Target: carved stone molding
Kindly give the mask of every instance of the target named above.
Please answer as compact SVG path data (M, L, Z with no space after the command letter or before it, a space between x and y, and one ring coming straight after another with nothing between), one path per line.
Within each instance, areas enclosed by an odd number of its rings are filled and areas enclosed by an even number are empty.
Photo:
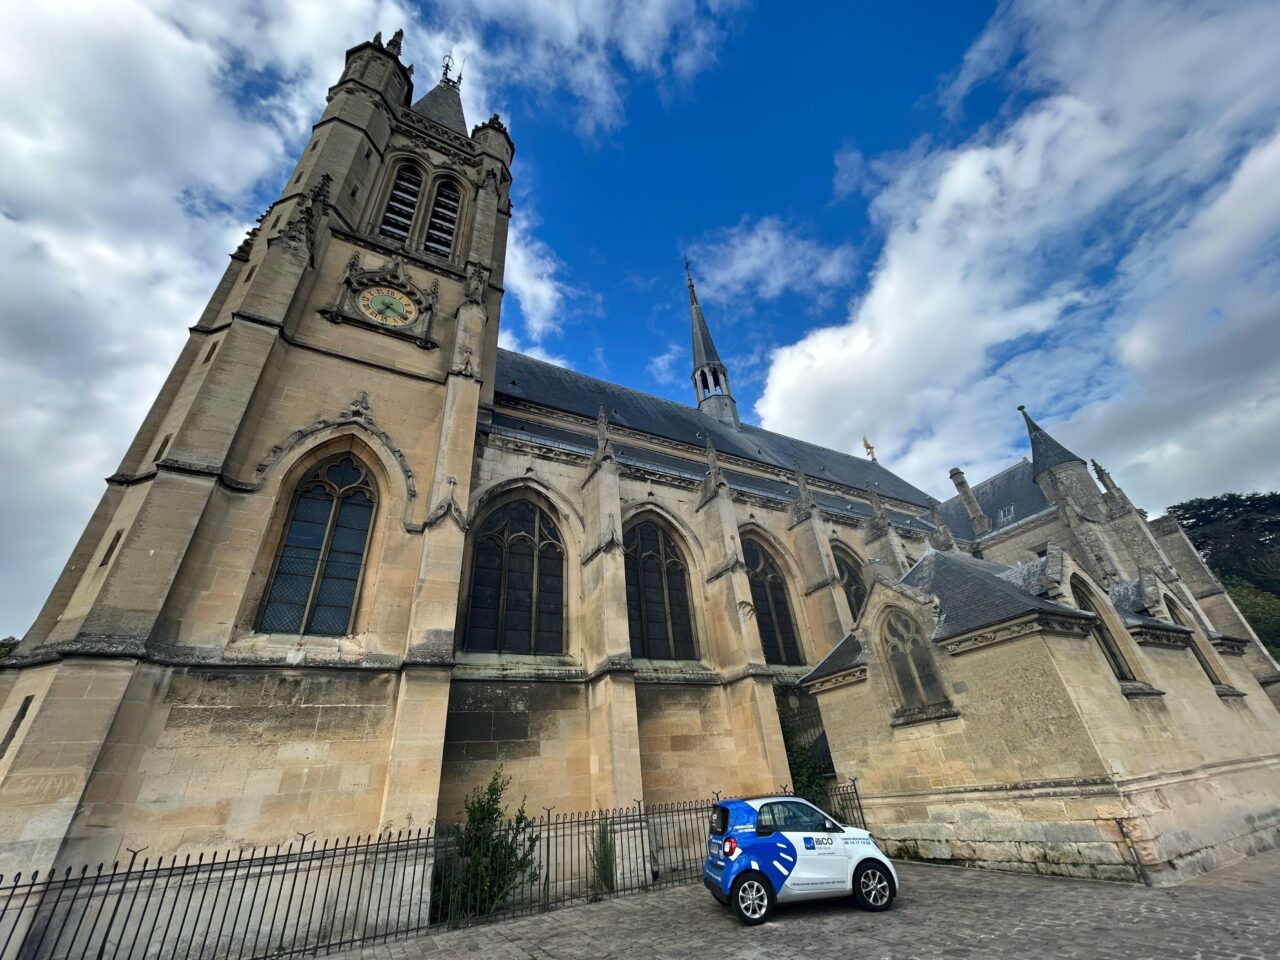
M608 528L602 535L600 540L582 559L581 566L585 567L597 557L603 554L622 550L624 549L621 535L614 515L609 513L606 523Z
M949 655L960 655L978 649L1015 640L1041 632L1082 637L1089 635L1090 620L1061 617L1039 616L1032 619L999 625L981 632L944 640L940 644Z
M864 681L868 679L868 666L860 663L838 674L805 684L806 688L812 693L816 693Z
M709 572L706 583L710 584L721 577L739 568L745 569L745 564L734 551L728 557Z
M468 528L468 524L465 513L457 502L455 495L457 481L453 476L447 479L448 493L439 500L431 509L426 517L425 524L427 528L434 527L446 517L450 517L464 534Z
M421 528L415 528L409 521L411 504L417 495L415 476L403 452L377 423L371 412L367 393L360 391L347 406L335 416L321 418L306 427L295 430L270 449L267 455L256 467L257 481L246 488L250 493L261 489L269 472L289 453L317 434L335 427L355 426L378 441L399 466L405 482L407 496L403 521L406 529L415 532Z

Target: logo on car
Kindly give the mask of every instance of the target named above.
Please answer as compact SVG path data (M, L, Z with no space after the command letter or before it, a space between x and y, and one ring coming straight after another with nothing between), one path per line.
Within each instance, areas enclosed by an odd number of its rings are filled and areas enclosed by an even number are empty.
M805 837L803 838L805 849L810 850L815 850L815 841L813 837Z

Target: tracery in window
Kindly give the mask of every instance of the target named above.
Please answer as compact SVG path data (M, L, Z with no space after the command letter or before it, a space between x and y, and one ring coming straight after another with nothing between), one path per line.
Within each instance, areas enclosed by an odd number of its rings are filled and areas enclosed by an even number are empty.
M460 211L461 197L457 186L450 180L442 180L439 184L429 218L424 246L429 251L441 257L448 258L452 251Z
M917 622L903 611L894 609L888 612L882 633L891 671L903 708L916 709L947 703L948 699L938 678L928 640Z
M403 243L407 241L421 193L423 180L421 171L413 163L404 163L397 169L378 232L383 235Z
M847 599L854 622L858 621L867 598L867 590L862 577L861 571L856 563L837 551L834 555L839 583Z
M363 575L369 532L376 502L376 486L368 468L351 454L340 454L320 463L299 483L257 627L261 632L343 637L350 632L357 591Z
M1077 577L1071 579L1071 592L1077 607L1093 614L1094 619L1091 625L1091 633L1117 679L1123 682L1133 682L1135 678L1132 671L1088 591Z
M776 563L756 541L745 537L742 541L745 565L747 569L756 621L760 632L766 662L773 664L802 664L804 660L800 653L793 617L790 609L785 581Z
M564 550L562 538L551 516L527 499L516 499L500 505L487 515L477 531L474 547L463 647L470 651L528 654L561 654L564 649Z
M696 659L697 655L689 596L689 577L684 559L668 533L654 521L644 520L631 525L623 535L628 621L632 656L656 659Z

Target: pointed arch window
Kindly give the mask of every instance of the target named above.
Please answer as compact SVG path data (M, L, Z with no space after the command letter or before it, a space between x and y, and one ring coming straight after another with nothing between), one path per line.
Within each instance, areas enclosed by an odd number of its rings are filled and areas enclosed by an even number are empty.
M451 254L457 228L461 202L461 196L458 188L453 181L446 179L441 181L437 189L428 223L424 247L430 252L447 259Z
M744 538L743 543L744 560L747 570L755 616L760 632L766 662L773 664L800 664L804 662L799 650L793 616L790 609L784 577L772 557L755 540Z
M260 616L258 629L263 632L342 637L350 632L356 597L365 565L369 534L376 503L376 487L367 467L352 455L342 454L322 462L300 482L290 510L288 522Z
M1190 648L1202 669L1212 684L1221 685L1222 681L1213 667L1199 644L1199 639L1194 628L1181 614L1177 604L1169 596L1165 597L1166 606L1174 622L1178 625L1192 631L1190 639Z
M855 623L859 619L867 598L867 590L859 566L854 562L837 551L834 555L838 581L847 599L851 614Z
M883 629L883 637L891 672L904 710L911 711L945 704L949 702L938 677L929 643L918 623L904 611L894 609L888 612Z
M464 643L468 651L526 654L561 654L564 649L564 546L559 530L547 512L528 500L520 499L502 504L489 513L477 533L473 554Z
M1135 677L1116 641L1087 589L1077 577L1073 577L1070 583L1072 595L1078 608L1093 614L1094 618L1091 624L1091 633L1113 673L1120 682L1135 682Z
M624 534L624 559L629 632L632 656L645 658L691 660L697 657L689 595L689 579L686 565L680 552L666 531L656 523L646 520L631 525Z
M379 234L403 243L407 241L421 193L423 182L422 174L418 167L411 163L404 163L397 169L379 228Z

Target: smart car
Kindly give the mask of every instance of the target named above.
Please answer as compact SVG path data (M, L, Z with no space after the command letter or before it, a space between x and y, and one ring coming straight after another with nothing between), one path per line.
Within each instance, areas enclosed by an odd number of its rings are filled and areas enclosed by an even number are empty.
M895 868L866 831L845 825L812 804L796 796L776 795L723 801L713 806L704 869L704 883L719 902L727 904L746 925L757 925L769 919L778 903L850 895L861 908L880 912L891 907L899 885Z

